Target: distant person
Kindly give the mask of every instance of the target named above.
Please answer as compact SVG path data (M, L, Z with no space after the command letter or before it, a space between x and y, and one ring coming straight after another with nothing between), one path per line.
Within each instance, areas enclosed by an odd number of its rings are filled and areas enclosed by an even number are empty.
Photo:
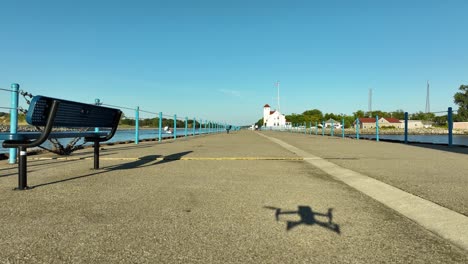
M226 127L227 134L229 134L230 131L232 127L233 126L229 125Z

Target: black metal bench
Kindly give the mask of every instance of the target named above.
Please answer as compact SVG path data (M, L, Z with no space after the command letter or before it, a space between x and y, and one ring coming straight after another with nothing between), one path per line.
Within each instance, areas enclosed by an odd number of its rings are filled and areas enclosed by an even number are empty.
M27 113L26 120L29 124L34 126L43 127L43 132L22 132L14 134L5 133L0 135L0 139L4 141L2 145L5 148L18 148L18 190L28 189L27 182L27 148L35 147L40 145L48 139L53 138L66 138L83 137L86 142L94 142L94 169L99 169L99 143L110 139L115 135L122 112L118 109L111 108L100 106L41 96L35 96L31 101L30 106ZM52 127L77 128L92 128L92 131L78 131L52 132ZM106 129L98 132L94 131L95 127Z

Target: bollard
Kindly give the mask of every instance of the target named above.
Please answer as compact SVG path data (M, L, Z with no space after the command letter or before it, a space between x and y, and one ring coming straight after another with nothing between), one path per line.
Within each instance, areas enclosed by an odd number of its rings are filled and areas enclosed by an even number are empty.
M173 131L174 139L176 139L177 135L177 117L178 116L174 115L174 127Z
M404 120L405 118L404 125L405 123L404 132L404 143L407 144L408 144L408 112L405 112L404 115Z
M189 136L188 135L188 117L185 117L185 137Z
M17 134L18 126L18 118L19 88L19 84L14 83L12 84L11 85L11 99L10 120L10 133L13 134ZM10 148L9 151L9 164L14 164L16 163L17 153L18 150L14 148Z
M139 144L139 107L138 105L135 111L135 144Z
M451 147L452 147L453 141L453 116L452 107L449 107L448 110L448 119L447 117L448 125L448 146Z
M379 139L379 128L378 115L376 115L376 140L378 143Z

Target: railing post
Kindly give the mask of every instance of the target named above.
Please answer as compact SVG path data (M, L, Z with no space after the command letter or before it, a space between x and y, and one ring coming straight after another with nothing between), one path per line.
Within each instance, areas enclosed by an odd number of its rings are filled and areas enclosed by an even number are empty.
M309 133L311 136L312 132L312 123L310 120L309 125Z
M201 118L199 121L199 129L198 134L201 135L202 131L202 125L203 121Z
M177 137L177 117L175 113L174 118L174 129L173 131L174 139L178 138Z
M138 105L135 111L135 144L139 144L139 107Z
M345 136L345 122L343 117L342 119L342 138L346 137Z
M161 142L162 140L162 112L159 112L159 121L158 119L159 123L158 136L158 141Z
M331 136L334 136L334 120L332 120L331 127Z
M359 140L359 131L360 125L359 118L357 118L356 121L356 139Z
M189 136L188 135L188 117L185 117L185 137Z
M315 135L318 135L318 123L316 120L315 127Z
M379 139L379 126L378 115L376 115L376 140L378 143Z
M18 112L19 92L19 88L20 88L19 84L15 83L11 84L11 99L10 120L10 133L13 134L17 134L18 126ZM17 149L15 148L10 148L9 151L9 164L14 164L16 163L17 153Z
M192 127L193 131L192 136L195 136L196 124L196 119L194 116L193 121L193 126Z
M322 136L324 136L325 127L325 123L323 120L322 122Z
M452 147L453 141L453 116L452 107L449 107L448 110L448 146L451 147Z
M408 144L408 112L405 112L404 115L404 121L405 119L404 124L405 124L404 131L404 143L407 144Z
M95 101L95 105L99 106L100 104L101 106L100 99L96 98ZM99 132L99 127L95 127L95 132Z

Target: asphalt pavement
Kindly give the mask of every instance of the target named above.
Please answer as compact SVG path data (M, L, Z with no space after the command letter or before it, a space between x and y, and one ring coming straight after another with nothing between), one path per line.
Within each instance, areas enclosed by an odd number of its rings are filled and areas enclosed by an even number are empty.
M458 160L466 157L462 153L393 144L381 151L383 156L367 154L364 150L381 149L373 142L330 139L285 133L241 131L158 142L142 142L138 145L126 144L103 145L101 153L101 170L92 170L92 149L82 150L66 158L45 154L30 156L28 170L30 191L12 191L17 183L16 167L0 161L0 263L468 263L468 251L371 197L332 176L295 153L265 137L274 137L335 164L363 174L432 201L440 194L447 195L438 202L451 210L466 214L466 196L451 189L444 191L429 190L434 184L418 188L413 186L419 172L414 166L424 166L424 157L420 156L413 161L403 160L412 157L407 153L411 147L429 157L428 163L444 158L448 159L447 166L465 168ZM466 183L461 176L443 174L447 187ZM411 177L395 176L394 167L415 173ZM429 166L421 173L439 171ZM406 169L403 165L408 163L414 167ZM391 170L386 174L378 170ZM362 151L352 151L359 146ZM426 196L418 193L421 188ZM402 188L407 185L415 188Z

